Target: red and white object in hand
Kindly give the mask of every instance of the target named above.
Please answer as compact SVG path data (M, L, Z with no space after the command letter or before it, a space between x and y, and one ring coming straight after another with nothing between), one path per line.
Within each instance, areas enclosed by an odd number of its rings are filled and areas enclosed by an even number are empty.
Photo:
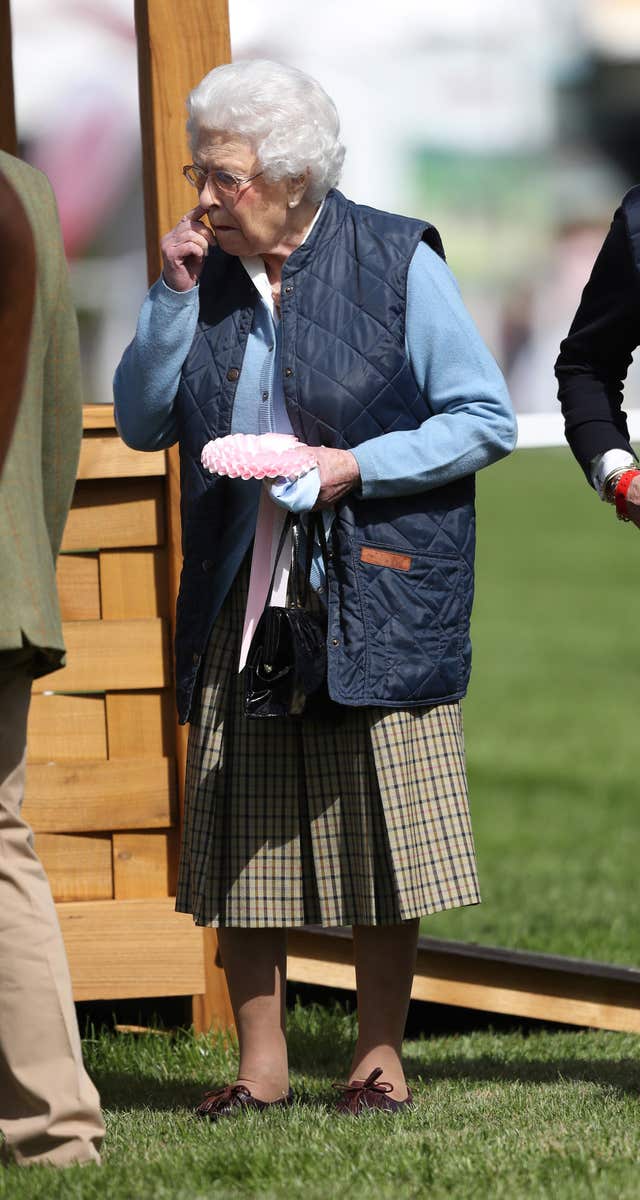
M630 489L640 474L639 470L633 468L624 472L619 478L615 488L614 499L617 514L619 519L623 521L629 521L633 519L628 507L628 501L633 499L629 494Z

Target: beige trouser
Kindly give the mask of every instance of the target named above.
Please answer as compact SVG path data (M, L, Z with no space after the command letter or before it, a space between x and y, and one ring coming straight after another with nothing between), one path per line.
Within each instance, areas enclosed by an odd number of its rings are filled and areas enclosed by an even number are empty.
M64 946L48 881L33 847L33 834L20 815L24 789L26 732L31 680L28 662L20 664L0 654L0 1129L5 1137L4 1157L23 1165L46 1162L62 1167L75 1162L100 1162L99 1148L104 1134L97 1091L85 1071Z

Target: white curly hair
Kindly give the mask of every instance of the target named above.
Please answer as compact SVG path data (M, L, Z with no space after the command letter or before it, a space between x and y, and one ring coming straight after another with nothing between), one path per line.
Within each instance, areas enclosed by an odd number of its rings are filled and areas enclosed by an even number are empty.
M298 69L271 61L256 59L219 66L207 74L189 95L187 130L192 146L201 130L218 130L247 140L252 146L266 179L272 181L309 172L308 198L319 202L329 189L338 184L346 150L340 140L340 121L334 103L316 80Z

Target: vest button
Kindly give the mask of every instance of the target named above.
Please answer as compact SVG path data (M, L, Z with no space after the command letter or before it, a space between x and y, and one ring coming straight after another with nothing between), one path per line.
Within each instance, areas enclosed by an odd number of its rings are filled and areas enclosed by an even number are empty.
M335 648L336 647L339 645L339 641L337 638L333 638L332 640L332 644Z
M293 368L289 367L286 367L284 371L284 375L286 378L290 378L293 374Z
M284 290L285 294L290 294L294 291L293 285L287 285Z
M234 382L238 380L240 373L238 368L233 367L228 370L227 375L227 381Z
M211 571L214 565L213 561L209 559L204 559L201 564L203 572L207 572Z

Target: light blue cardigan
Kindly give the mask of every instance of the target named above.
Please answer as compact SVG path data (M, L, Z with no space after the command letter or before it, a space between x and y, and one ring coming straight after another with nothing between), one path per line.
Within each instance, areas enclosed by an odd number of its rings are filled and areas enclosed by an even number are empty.
M424 243L418 245L408 271L405 345L408 359L431 415L418 429L384 434L353 448L361 474L361 490L363 497L385 497L429 490L481 469L508 454L515 446L517 427L503 376L479 335L463 303L455 279L444 261ZM126 443L140 450L159 450L178 440L174 404L182 366L192 342L199 314L199 291L174 292L160 279L152 286L141 309L136 335L125 351L114 380L116 423ZM278 365L279 333L265 301L258 301L234 401L232 428L233 433L290 432ZM214 579L212 604L217 612L253 537L260 485L236 480L235 493Z

